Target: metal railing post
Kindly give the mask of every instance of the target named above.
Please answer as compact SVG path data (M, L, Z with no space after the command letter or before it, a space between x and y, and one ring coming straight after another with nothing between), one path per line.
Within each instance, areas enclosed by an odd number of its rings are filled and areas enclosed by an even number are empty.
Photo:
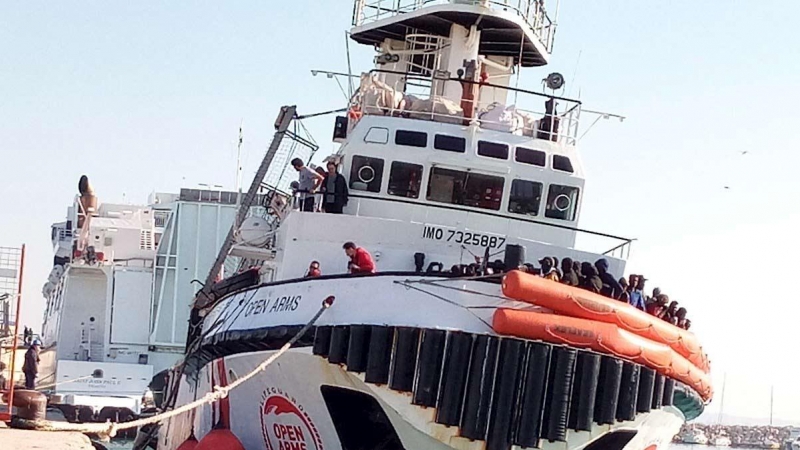
M14 375L18 342L19 337L18 332L20 316L20 311L22 292L23 273L25 256L25 251L26 247L24 243L21 248L19 273L18 280L18 289L16 303L15 319L11 355L9 383L10 384L8 397L7 412L5 415L0 412L0 420L9 421L12 415L14 394Z

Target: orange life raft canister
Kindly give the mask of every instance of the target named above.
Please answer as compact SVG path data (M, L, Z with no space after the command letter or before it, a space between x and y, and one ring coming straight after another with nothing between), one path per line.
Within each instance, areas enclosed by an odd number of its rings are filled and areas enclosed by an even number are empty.
M548 308L559 314L613 324L625 330L653 341L667 345L705 372L709 372L709 363L695 335L637 309L626 303L610 299L586 290L562 284L519 271L512 271L505 276L502 287L503 294L510 298Z
M667 345L652 341L620 328L613 324L538 312L501 308L495 312L492 326L497 333L567 345L578 348L587 348L601 353L608 354L649 367L668 377L673 378L690 386L699 393L704 400L709 400L713 394L710 377L705 373Z

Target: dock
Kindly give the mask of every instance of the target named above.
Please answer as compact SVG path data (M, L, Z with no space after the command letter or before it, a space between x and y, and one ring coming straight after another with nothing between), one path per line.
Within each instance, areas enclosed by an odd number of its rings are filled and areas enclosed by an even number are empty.
M16 450L93 450L94 448L89 438L82 433L74 432L53 432L26 430L21 430L8 428L4 423L0 422L0 440L3 449Z

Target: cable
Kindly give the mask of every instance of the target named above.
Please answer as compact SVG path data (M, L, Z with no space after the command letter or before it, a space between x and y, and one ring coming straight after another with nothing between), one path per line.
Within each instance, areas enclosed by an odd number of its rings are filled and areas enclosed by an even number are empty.
M481 322L485 324L492 331L492 326L482 318L473 312L472 312L470 308L455 302L451 300L434 293L426 291L420 288L411 285L408 281L394 281L394 283L399 284L407 288L415 290L431 296L454 306L459 307L464 309L471 314Z
M290 349L316 322L320 317L333 304L335 297L329 296L322 303L321 307L311 319L283 346L249 373L236 380L226 387L216 385L205 395L199 399L175 409L150 417L122 423L110 422L99 424L74 424L45 420L31 420L19 419L22 423L40 431L72 431L96 434L103 438L113 438L119 430L138 428L145 425L154 424L195 409L206 404L210 404L227 397L228 393L260 373Z

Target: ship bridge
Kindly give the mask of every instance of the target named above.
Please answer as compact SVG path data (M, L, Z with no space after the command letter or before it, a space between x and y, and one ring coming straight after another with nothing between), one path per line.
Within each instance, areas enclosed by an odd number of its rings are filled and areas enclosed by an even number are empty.
M353 19L352 38L359 43L380 45L387 39L405 41L409 35L422 33L449 38L454 24L469 30L473 26L480 31L479 54L512 58L515 64L525 67L542 66L548 63L553 44L556 26L555 20L550 17L541 0L356 0Z

